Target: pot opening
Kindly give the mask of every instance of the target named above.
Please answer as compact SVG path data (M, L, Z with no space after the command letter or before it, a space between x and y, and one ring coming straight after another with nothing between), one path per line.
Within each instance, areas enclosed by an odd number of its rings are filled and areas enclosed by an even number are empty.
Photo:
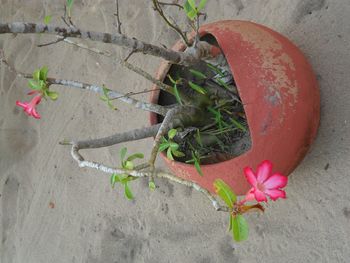
M168 148L164 151L170 159L172 158L177 161L192 164L211 164L220 162L234 158L243 154L251 148L251 141L248 124L244 110L233 76L224 56L221 56L213 60L198 63L189 67L178 65L171 65L164 82L169 85L175 87L178 92L177 96L161 91L159 95L158 104L163 105L171 105L182 102L181 95L185 96L193 101L193 105L201 109L202 118L204 115L206 122L198 126L187 126L178 130L174 138L164 137L163 144L174 142L173 147L173 151ZM205 41L213 45L218 46L215 38L212 35L208 34L200 38ZM164 117L157 115L158 122L162 121Z

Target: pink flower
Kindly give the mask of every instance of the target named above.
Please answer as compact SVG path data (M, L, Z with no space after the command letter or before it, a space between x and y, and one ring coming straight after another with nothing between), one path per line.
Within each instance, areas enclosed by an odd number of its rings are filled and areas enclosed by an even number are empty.
M286 192L280 189L286 186L288 181L287 177L279 173L271 174L272 168L272 164L269 160L264 160L258 167L256 175L250 167L246 167L244 170L245 175L248 181L252 187L248 192L245 197L241 202L242 203L256 199L259 202L263 201L267 202L267 195L274 201L280 198L286 198Z
M35 108L40 102L42 97L41 95L38 95L34 97L33 98L30 102L24 102L16 101L16 105L22 107L27 114L27 115L32 116L37 119L40 119L40 115L37 112Z

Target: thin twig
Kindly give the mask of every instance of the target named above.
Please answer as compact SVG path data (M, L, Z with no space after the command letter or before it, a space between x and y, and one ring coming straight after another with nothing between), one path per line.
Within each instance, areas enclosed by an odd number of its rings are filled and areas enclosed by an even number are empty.
M119 0L115 0L116 9L116 13L114 15L116 20L114 25L117 27L117 32L120 34L122 34L121 27L122 24L120 20L119 7Z
M65 37L61 37L63 38L58 38L57 40L53 41L43 44L40 44L36 46L38 47L43 47L59 43L59 42L64 41Z
M161 5L168 6L175 6L179 8L179 9L183 9L183 6L179 5L181 4L175 3L174 3L158 2L160 1L157 2Z
M178 26L174 24L168 19L164 13L162 8L158 1L156 0L152 0L154 8L168 25L178 33L181 37L186 45L186 46L190 46L190 43L186 35Z

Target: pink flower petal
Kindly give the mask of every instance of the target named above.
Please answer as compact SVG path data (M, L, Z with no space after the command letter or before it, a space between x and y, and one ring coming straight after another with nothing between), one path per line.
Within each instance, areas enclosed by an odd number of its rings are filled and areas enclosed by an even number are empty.
M243 199L238 203L243 204L248 201L252 201L255 200L254 189L255 188L251 188L246 194L244 198L245 199Z
M28 103L24 102L16 101L16 105L22 107L22 108L26 108L28 105Z
M286 186L288 181L288 177L285 176L279 173L275 173L267 179L264 183L265 188L269 189L273 189L282 188Z
M285 191L277 189L268 189L266 190L265 191L266 195L268 195L271 199L272 200L274 201L278 199L278 198L282 198L284 199L286 198L286 194Z
M42 118L41 117L37 112L35 108L33 108L32 113L31 115L35 118L38 119Z
M265 160L258 166L257 173L257 181L261 183L265 182L265 181L269 176L272 170L272 163L270 161L266 160Z
M265 192L260 191L259 189L255 189L254 193L255 197L255 198L258 202L262 202L263 201L267 202L267 199L264 193Z
M244 172L247 180L251 186L256 187L257 185L257 181L256 177L254 173L250 167L246 167L245 169L244 167Z

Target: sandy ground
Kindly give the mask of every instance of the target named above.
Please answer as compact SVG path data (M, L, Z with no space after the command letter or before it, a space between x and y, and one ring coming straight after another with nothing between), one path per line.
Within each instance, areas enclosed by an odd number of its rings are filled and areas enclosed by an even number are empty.
M25 99L26 82L4 68L0 68L0 257L1 263L78 262L201 262L350 262L350 244L350 136L350 43L350 0L208 0L208 21L223 19L244 19L262 23L286 35L303 50L315 69L320 84L322 121L317 139L308 155L290 178L287 201L272 203L264 215L250 215L248 220L251 227L249 240L240 244L233 243L227 229L227 215L214 212L210 204L201 195L186 188L162 181L158 182L160 188L151 194L143 180L131 184L137 198L132 203L123 197L121 189L111 190L108 176L98 172L78 168L69 155L69 149L57 144L64 138L90 138L104 136L126 129L147 125L147 114L120 104L118 112L113 112L94 95L64 88L55 88L61 95L57 102L44 102L39 108L43 118L39 121L28 118L15 105L16 99ZM102 84L122 91L141 90L150 86L148 82L103 58L64 44L37 49L36 44L52 39L45 36L0 36L0 45L9 61L19 70L29 72L42 65L49 65L51 76ZM176 34L168 29L150 7L150 0L121 0L123 31L148 42L170 45L177 39ZM0 21L41 21L46 14L54 15L53 23L61 23L58 17L62 14L62 1L16 0L0 0ZM114 0L77 0L74 12L75 22L82 27L94 30L114 32L113 22ZM117 164L119 147L115 146L107 149L86 152L88 156L112 164ZM135 64L155 73L159 59L135 56L131 59ZM150 152L150 140L128 144L130 151ZM122 56L126 51L101 44L86 43ZM185 22L173 10L173 16L181 22ZM148 95L139 97L146 99Z

